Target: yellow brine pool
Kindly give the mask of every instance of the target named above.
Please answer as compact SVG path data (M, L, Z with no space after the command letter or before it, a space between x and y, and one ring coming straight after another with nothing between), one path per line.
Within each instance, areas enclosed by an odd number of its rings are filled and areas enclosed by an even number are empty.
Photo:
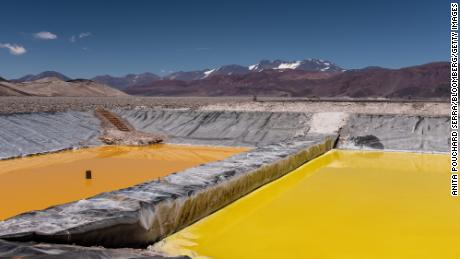
M107 146L60 152L56 153L9 160L0 161L0 220L28 211L43 209L51 206L89 197L104 192L124 188L150 180L154 180L163 176L205 163L222 159L247 150L247 148L215 147L189 146L164 144L140 147L112 146ZM86 178L87 170L91 171L91 179Z
M266 185L211 215L154 245L154 249L173 255L188 255L194 258L240 259L341 258L364 258L460 258L459 250L460 220L460 199L450 195L449 155L387 152L331 151L326 154L306 164L274 182Z

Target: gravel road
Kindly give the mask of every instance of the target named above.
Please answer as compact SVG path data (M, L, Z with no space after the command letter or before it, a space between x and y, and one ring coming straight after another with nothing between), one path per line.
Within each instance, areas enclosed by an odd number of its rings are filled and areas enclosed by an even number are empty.
M183 109L202 110L221 110L254 111L299 112L337 112L356 113L379 114L404 114L438 116L445 116L449 115L450 107L449 103L445 102L395 101L373 100L361 100L357 101L343 100L334 100L330 99L322 101L301 99L259 98L256 102L250 97L137 97L130 96L126 97L0 97L0 114L64 111L70 110L77 111L83 111L94 110L97 106L102 106L108 109L119 108L133 109L137 107Z

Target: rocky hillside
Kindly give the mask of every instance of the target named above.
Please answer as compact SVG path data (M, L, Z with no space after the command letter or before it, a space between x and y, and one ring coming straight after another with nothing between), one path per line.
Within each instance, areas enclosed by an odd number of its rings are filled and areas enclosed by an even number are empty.
M30 74L17 79L11 81L20 82L34 81L49 77L54 77L64 81L72 80L68 77L67 76L55 71L45 71L36 75Z
M100 84L90 80L81 79L64 81L54 77L46 77L41 79L33 81L28 81L20 83L16 82L8 82L6 81L0 82L0 96L93 96L97 97L120 96L126 96L126 94L118 90L106 85Z
M413 98L448 97L450 90L449 84L450 80L449 70L451 64L447 62L438 62L423 65L410 67L399 69L389 69L373 67L357 70L351 70L324 81L317 84L310 92L319 96L337 96L364 97ZM308 91L303 93L307 95Z

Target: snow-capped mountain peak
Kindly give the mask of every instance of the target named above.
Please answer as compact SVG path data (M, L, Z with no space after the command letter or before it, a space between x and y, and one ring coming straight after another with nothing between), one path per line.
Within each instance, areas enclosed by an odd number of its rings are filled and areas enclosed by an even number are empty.
M231 65L226 65L216 68L205 71L203 77L201 78L206 78L210 76L219 75L241 75L249 73L250 71L247 67L233 64Z
M320 59L314 59L308 58L310 59L306 59L297 61L269 60L262 60L257 64L251 65L247 68L252 71L258 71L258 72L269 69L284 70L288 69L308 71L323 71L321 72L343 71L343 69L329 61L327 61Z

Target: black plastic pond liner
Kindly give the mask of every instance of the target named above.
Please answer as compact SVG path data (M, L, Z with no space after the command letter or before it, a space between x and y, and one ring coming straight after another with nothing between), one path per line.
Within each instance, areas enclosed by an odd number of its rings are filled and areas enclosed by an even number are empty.
M207 164L164 177L161 181L151 181L125 189L106 193L88 199L50 208L46 210L23 214L0 222L0 238L12 241L28 241L73 244L88 246L101 246L114 248L125 247L139 248L147 246L189 225L234 201L261 186L286 174L310 160L332 149L337 135L316 135L305 138L254 149L217 162Z
M190 259L186 256L174 257L166 257L159 255L154 255L151 252L131 249L109 249L93 247L92 248L77 246L53 244L39 244L31 242L24 243L4 241L0 239L0 258L23 258L46 259L66 258L67 259L97 259L128 258L163 259Z

